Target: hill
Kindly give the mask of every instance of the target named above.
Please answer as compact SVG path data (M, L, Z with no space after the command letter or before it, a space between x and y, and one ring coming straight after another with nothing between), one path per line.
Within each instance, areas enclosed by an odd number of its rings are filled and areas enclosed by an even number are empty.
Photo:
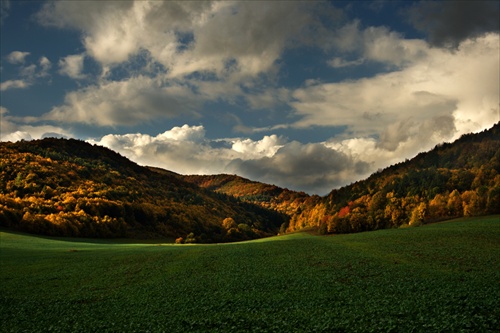
M455 142L438 145L431 151L419 154L414 158L392 166L373 174L369 178L335 190L322 198L288 190L271 185L255 182L233 175L195 176L187 176L183 178L207 189L234 196L246 201L290 215L290 223L283 227L281 231L293 231L305 228L317 228L322 233L344 233L364 231L434 222L458 217L500 213L500 123L490 129L476 134L466 134Z
M196 175L180 176L185 180L208 190L232 196L242 201L251 203L280 212L289 216L294 216L301 212L302 206L311 206L319 202L322 199L316 195L311 196L303 192L294 191L274 185L267 184L254 181L235 175L219 174L221 175Z
M421 153L412 159L389 167L372 175L367 179L333 191L313 207L306 207L301 214L292 217L288 230L293 230L307 226L314 226L326 233L340 233L364 231L403 226L412 226L464 216L474 216L500 213L500 122L493 127L480 133L464 135L455 142L439 145L429 152Z
M315 196L249 180L235 175L186 176L158 168L143 167L108 149L77 140L55 139L0 144L0 225L41 234L95 237L174 237L180 242L218 242L244 240L310 228L317 229L321 233L346 233L416 225L459 217L500 213L500 123L481 133L464 135L457 141L436 146L433 150L418 155L414 158L379 171L366 179L335 190L324 197Z
M202 189L171 172L143 167L104 147L94 146L82 141L51 138L29 142L0 143L0 225L31 232L50 235L96 237L159 237L180 238L185 242L213 242L232 241L257 238L276 234L287 218L275 212L252 204L242 202L233 197Z

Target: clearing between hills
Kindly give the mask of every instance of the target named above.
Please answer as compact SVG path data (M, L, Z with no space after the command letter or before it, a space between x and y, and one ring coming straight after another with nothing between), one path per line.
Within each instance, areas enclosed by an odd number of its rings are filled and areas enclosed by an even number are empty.
M500 323L500 215L456 220L417 228L395 229L344 235L321 236L299 233L240 243L204 245L142 244L121 243L116 241L42 237L16 233L4 230L0 234L0 317L2 332L39 331L66 332L147 332L239 332L319 332L486 332L496 330Z

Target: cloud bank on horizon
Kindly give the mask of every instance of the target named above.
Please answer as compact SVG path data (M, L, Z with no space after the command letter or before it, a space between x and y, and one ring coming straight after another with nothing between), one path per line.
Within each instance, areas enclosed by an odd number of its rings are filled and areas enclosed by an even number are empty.
M379 169L411 157L444 141L451 141L463 134L487 129L500 120L500 65L499 4L493 1L346 2L257 2L243 1L165 2L159 1L25 2L1 1L1 20L0 141L30 140L50 136L75 137L108 147L141 164L160 167L184 174L230 173L292 189L321 194L363 178Z

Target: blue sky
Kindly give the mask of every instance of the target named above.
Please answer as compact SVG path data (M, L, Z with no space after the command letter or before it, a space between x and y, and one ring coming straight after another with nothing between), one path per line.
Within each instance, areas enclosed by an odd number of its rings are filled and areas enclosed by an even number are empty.
M1 0L0 140L9 141L37 139L49 136L73 137L106 146L141 164L158 166L183 174L205 174L230 173L292 189L324 195L333 189L364 178L379 169L412 157L444 141L451 141L466 133L484 130L499 121L499 6L497 1L454 2L418 1L324 2L276 1L272 2L73 1L7 1Z

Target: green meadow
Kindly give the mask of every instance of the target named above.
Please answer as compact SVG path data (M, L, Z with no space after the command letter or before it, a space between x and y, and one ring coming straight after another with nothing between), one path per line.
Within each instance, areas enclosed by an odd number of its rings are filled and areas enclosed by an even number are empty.
M348 235L318 236L306 233L298 233L241 243L202 245L140 244L112 241L44 237L15 233L4 229L0 234L0 332L426 332L493 332L500 328L500 216L456 220L414 228L384 230Z

